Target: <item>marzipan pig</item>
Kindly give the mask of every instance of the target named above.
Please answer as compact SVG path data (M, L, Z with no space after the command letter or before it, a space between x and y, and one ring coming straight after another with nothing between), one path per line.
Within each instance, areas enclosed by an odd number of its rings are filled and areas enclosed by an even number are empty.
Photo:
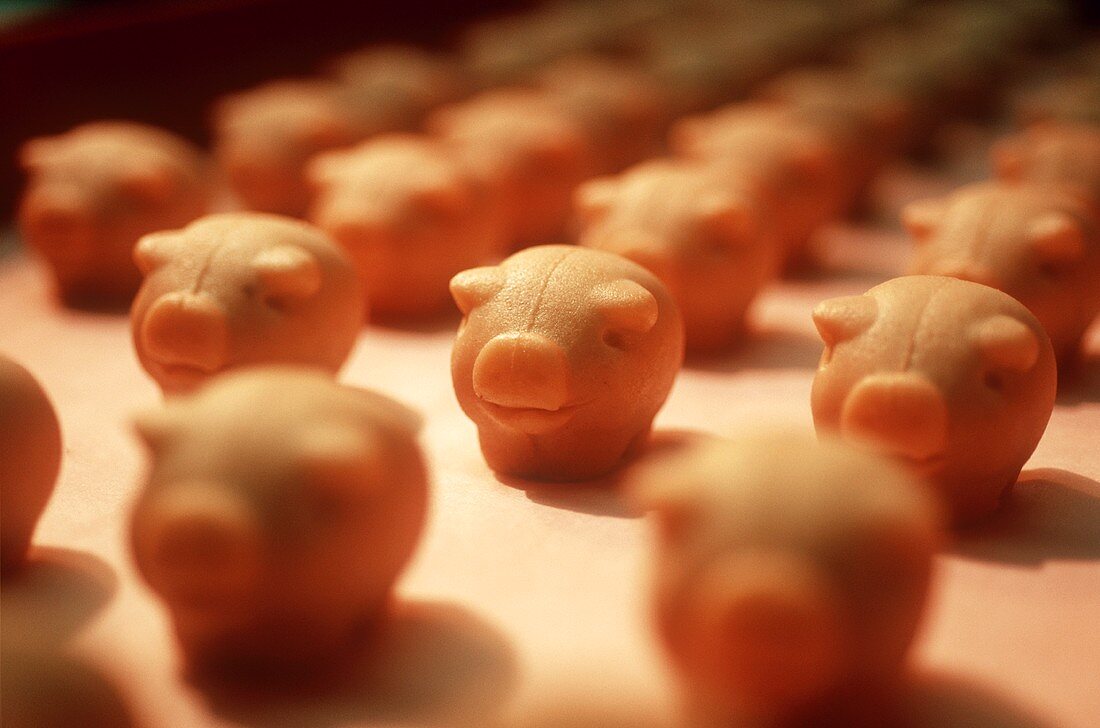
M205 178L206 164L197 148L169 132L136 123L106 121L85 124L61 135L30 140L21 148L20 162L29 175L28 187L19 210L19 227L26 243L45 257L53 272L61 299L70 306L129 304L142 279L132 260L132 249L142 234L183 225L207 212L209 191Z
M304 215L309 205L311 190L305 178L305 168L310 158L317 153L352 145L370 134L392 129L374 127L373 120L363 118L349 102L344 88L335 83L319 80L280 80L222 98L214 108L213 120L216 158L226 174L231 188L246 209L297 216Z
M953 520L959 524L975 521L995 510L1040 440L1053 408L1057 378L1053 347L1038 320L1021 304L1003 292L977 283L939 276L908 276L891 280L860 295L825 300L814 309L813 318L825 346L812 389L812 414L819 433L839 433L892 456L923 477L941 495Z
M690 162L663 160L640 164L617 177L591 180L578 189L576 200L582 222L581 245L617 253L647 268L667 286L683 313L687 349L699 351L712 350L730 344L742 333L748 308L761 288L778 273L781 251L766 193L758 188L751 177L715 174L713 168Z
M478 427L481 449L491 469L502 475L554 481L575 481L603 476L640 448L650 433L652 420L669 393L683 356L683 330L680 312L664 285L641 266L611 253L572 246L539 246L516 253L498 266L467 270L453 278L450 289L464 317L452 353L452 376L459 404Z
M581 124L568 115L547 95L529 89L499 89L435 111L426 122L427 129L457 149L464 163L492 188L505 207L510 238L516 246L542 243L561 237L568 222L574 188L590 174L593 165L590 140Z
M425 466L416 438L420 418L401 404L373 392L338 385L322 373L288 367L270 367L226 374L191 396L171 400L165 408L141 415L135 424L151 455L151 468L132 515L131 540L138 571L165 604L186 661L194 671L234 668L280 671L330 665L346 654L382 616L395 581L415 549L425 520L428 485Z
M1100 212L1100 127L1093 125L1049 122L1036 124L1019 134L1002 139L994 147L992 155L998 176L1002 179L1016 182L1023 181L1064 189L1086 199Z
M51 403L41 386L25 368L5 356L0 355L0 502L0 569L5 575L23 567L35 527L54 489L61 462L62 443L59 421Z
M363 321L365 307L363 287L347 254L315 227L296 220L260 213L228 213L206 216L183 229L152 234L141 239L133 254L146 278L130 312L134 346L141 364L168 395L189 390L205 379L227 369L266 363L291 363L314 366L335 374L351 351Z
M922 613L940 533L941 515L934 498L911 476L882 457L836 440L815 441L810 435L776 433L706 441L640 462L628 475L625 486L642 507L652 509L659 525L653 607L659 636L682 682L697 725L794 726L826 725L877 726L897 723L886 718L900 688L903 663Z
M422 316L440 312L449 302L448 284L451 277L464 269L496 261L505 254L508 245L502 208L485 185L471 174L445 145L424 136L387 135L374 138L350 150L319 155L310 165L309 174L318 191L311 213L311 220L338 242L354 260L370 294L371 312L380 317Z
M1049 336L1060 363L1064 364L1075 357L1083 334L1100 311L1100 237L1098 221L1083 201L1061 190L1035 184L994 182L971 185L958 189L945 198L912 203L903 212L903 218L918 246L911 273L946 275L972 281L1000 289L1025 305L1039 320Z

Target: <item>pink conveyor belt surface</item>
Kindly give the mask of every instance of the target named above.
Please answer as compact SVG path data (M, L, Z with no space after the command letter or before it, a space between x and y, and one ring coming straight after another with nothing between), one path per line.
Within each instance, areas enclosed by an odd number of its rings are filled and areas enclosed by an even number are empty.
M382 391L420 409L427 416L422 441L432 468L433 492L429 525L414 562L401 581L394 620L363 668L328 686L297 692L224 694L185 682L165 611L138 578L128 548L128 516L143 477L144 455L128 424L134 412L159 405L161 394L135 361L126 315L70 312L54 304L44 266L36 259L17 252L0 260L0 348L36 373L55 401L64 429L65 455L58 487L37 531L34 569L20 589L6 588L4 610L32 610L42 629L63 633L75 652L103 669L132 704L141 724L150 726L273 725L563 725L675 725L681 701L650 626L647 602L652 523L628 510L612 482L576 485L503 485L486 469L473 427L457 406L448 372L453 323L416 331L366 327L341 377L345 382ZM989 525L957 537L939 559L931 602L913 653L912 713L917 725L1096 727L1100 721L1100 336L1095 326L1078 379L1063 387L1047 431L1004 511ZM817 301L860 292L903 271L908 248L900 234L839 227L827 232L829 276L775 284L756 306L754 336L727 357L686 366L656 424L658 432L682 430L730 433L772 425L811 429L809 393L821 347L809 315Z

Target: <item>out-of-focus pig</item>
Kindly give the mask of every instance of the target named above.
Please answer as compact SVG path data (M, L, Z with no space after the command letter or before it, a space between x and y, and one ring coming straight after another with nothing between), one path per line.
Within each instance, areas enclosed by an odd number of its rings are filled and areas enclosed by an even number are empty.
M290 363L314 366L335 374L354 345L366 311L363 286L347 254L318 229L300 221L259 213L231 213L206 216L181 230L166 231L144 236L133 253L146 277L130 311L134 345L141 364L168 395L186 391L218 372L243 366L268 363Z
M54 489L60 466L62 447L60 426L54 408L41 386L24 367L0 354L0 572L7 574L23 567L35 527Z
M590 141L580 123L569 116L547 94L525 89L500 89L436 111L427 120L427 129L456 147L466 164L493 189L505 207L510 239L518 246L550 241L563 235L569 218L573 191L591 172L593 166Z
M478 427L481 449L490 467L499 474L541 480L574 481L603 476L644 445L654 417L669 393L683 357L683 326L677 305L659 280L639 265L611 253L572 246L540 246L516 253L498 266L477 268L460 273L452 280L451 291L464 317L453 349L452 376L459 405Z
M326 664L347 653L384 613L394 583L414 551L425 520L428 485L425 465L416 439L419 417L397 402L368 391L339 385L323 374L289 367L268 367L224 375L197 392L137 418L136 428L152 454L151 470L132 514L131 540L138 571L167 606L181 649L190 666L201 671L231 666L279 670Z
M992 155L997 174L1001 179L1018 182L1023 181L1062 189L1088 199L1100 213L1100 127L1088 124L1040 123L1019 134L1007 137L995 144Z
M640 68L625 62L594 56L574 56L559 61L545 68L536 79L538 86L557 102L566 113L579 122L591 141L593 160L593 173L607 174L617 172L633 164L653 156L660 150L666 126L671 121L669 93L660 83Z
M233 192L247 209L298 216L304 215L310 202L311 189L305 178L306 165L311 157L321 152L352 145L372 134L393 129L358 112L349 100L346 88L334 82L319 80L280 80L222 98L215 106L213 117L216 159L225 172Z
M661 160L635 166L619 177L590 180L577 191L577 202L583 226L579 241L582 245L616 253L636 262L653 272L668 288L683 314L687 349L699 351L711 350L730 344L743 332L746 313L759 290L778 273L781 247L767 196L749 177L717 176L711 167L691 162Z
M812 414L819 433L837 432L891 455L924 478L941 494L955 523L972 522L994 511L1040 440L1053 409L1057 375L1053 349L1040 323L1024 306L1005 293L977 283L939 276L908 276L891 280L860 295L825 300L814 309L813 319L826 346L812 388Z
M686 157L708 161L720 169L736 170L749 169L775 188L780 235L787 249L787 262L797 266L807 257L809 240L819 227L838 215L846 205L850 188L840 148L824 129L799 118L793 110L781 104L761 103L730 105L709 115L684 119L673 125L669 141L675 152Z
M918 248L910 273L945 275L981 283L1002 290L1025 305L1037 317L1050 338L1060 364L1074 359L1084 332L1100 311L1100 233L1097 220L1083 201L1060 190L1032 184L1013 184L992 182L966 186L941 199L911 203L902 214Z
M344 85L346 101L358 110L359 115L371 119L377 128L389 131L414 131L431 110L440 105L458 100L468 92L470 83L456 59L411 46L391 44L370 46L339 57L330 64L330 72Z
M658 525L654 611L659 635L683 683L691 710L700 725L883 725L900 691L904 660L924 608L935 553L940 541L941 515L935 502L917 480L881 457L838 441L799 434L759 434L732 440L711 440L641 462L627 477L626 488L642 507L654 510Z
M205 177L206 164L197 148L167 131L135 123L108 121L85 124L59 136L31 139L20 150L20 161L30 178L19 211L19 227L26 243L45 257L53 271L59 295L67 305L129 304L142 279L132 260L132 248L142 234L183 225L207 212L210 192Z
M448 147L425 136L389 135L375 138L349 150L321 155L311 163L309 174L318 191L310 216L313 222L341 244L355 262L369 292L372 314L394 317L422 316L439 312L449 301L448 283L452 276L465 269L498 260L509 248L503 210L487 186L467 170Z

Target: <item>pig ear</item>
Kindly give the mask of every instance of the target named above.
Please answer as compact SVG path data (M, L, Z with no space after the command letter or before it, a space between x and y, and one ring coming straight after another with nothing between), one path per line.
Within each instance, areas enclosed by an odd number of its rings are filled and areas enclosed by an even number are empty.
M977 324L971 336L983 360L993 368L1017 372L1027 372L1038 362L1041 342L1035 331L1018 319L1003 314L991 317Z
M751 221L751 217L746 200L733 194L718 192L713 192L699 198L695 204L696 215L702 224L720 230L732 232L736 240L743 241L748 240Z
M282 245L263 250L252 260L252 265L262 286L265 297L278 301L297 300L305 300L316 294L322 283L322 271L317 259L308 251L297 246Z
M1018 180L1022 178L1023 174L1024 158L1020 142L1015 136L997 141L994 145L990 154L996 176L1001 179L1012 180Z
M124 171L118 182L121 191L136 198L153 201L161 201L170 197L175 187L173 177L168 169L157 167L146 167Z
M347 423L316 424L303 432L299 439L299 460L312 478L314 484L327 488L351 488L365 485L366 470L372 461L378 444L376 438L361 428Z
M330 184L338 179L344 163L344 153L339 152L317 154L306 165L306 176L308 181L315 186Z
M503 288L505 281L504 272L497 266L485 266L462 271L453 277L450 282L450 292L458 308L464 315L468 315L472 310L488 301Z
M471 206L471 200L464 185L452 176L436 180L416 190L412 196L416 204L421 208L444 214L450 214L459 215L469 210Z
M132 253L134 262L140 271L145 275L160 267L173 257L175 244L178 236L171 232L158 232L143 235L135 245Z
M906 204L901 213L901 220L909 233L917 243L925 241L942 221L945 213L945 202L940 199L927 199Z
M580 186L575 193L574 197L575 207L583 224L591 223L605 216L615 202L618 186L617 180L613 177L603 177L588 181Z
M313 120L301 130L303 141L319 149L329 148L342 145L350 141L352 134L348 124L345 120L337 118L323 118Z
M818 304L814 309L812 315L814 323L824 343L830 346L855 337L870 327L876 319L878 314L877 301L870 295L857 295L828 299Z
M654 327L659 317L659 304L653 293L637 282L625 278L608 283L602 284L593 289L592 298L595 306L603 315L608 327L612 329L637 333L646 333Z
M18 159L22 170L29 172L38 170L43 166L56 147L54 140L50 138L42 137L29 140L23 144L19 151Z
M1028 229L1029 240L1038 257L1044 263L1056 266L1068 265L1080 261L1085 255L1085 233L1079 220L1066 213L1050 213L1035 220Z
M699 575L695 593L697 608L697 639L707 640L720 656L745 655L770 665L788 678L797 698L819 695L836 680L844 665L845 634L842 602L833 586L806 560L782 553L752 552L731 555L713 564Z
M134 416L132 421L135 432L151 452L159 452L178 429L178 419L176 411L180 404L170 404L158 409L153 409L142 412Z

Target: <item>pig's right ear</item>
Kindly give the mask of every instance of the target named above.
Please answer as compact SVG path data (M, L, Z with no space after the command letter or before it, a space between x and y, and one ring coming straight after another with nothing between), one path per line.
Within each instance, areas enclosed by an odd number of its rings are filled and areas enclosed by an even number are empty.
M253 259L251 264L262 287L262 294L266 300L278 303L306 300L316 294L322 286L323 274L319 263L312 253L301 247L290 245L280 245L263 250Z
M329 491L351 492L356 491L364 492L372 480L371 474L372 464L377 464L376 452L379 444L376 437L363 428L347 423L318 424L305 430L300 437L298 460L314 487Z
M767 551L733 554L711 565L700 575L694 594L697 606L694 623L696 640L709 641L709 648L723 658L732 657L734 662L767 665L773 678L783 681L786 693L800 701L823 693L836 681L844 668L846 648L844 610L835 589L812 563L788 554Z
M315 188L330 184L339 178L344 163L345 155L339 152L325 153L314 156L308 163L306 169L306 180Z
M826 345L830 346L855 337L870 327L878 316L877 301L870 295L857 295L828 299L818 304L813 310L812 317L821 338Z
M178 239L173 232L158 232L143 235L135 245L132 252L133 260L140 271L146 275L163 265L173 257Z
M464 315L468 315L474 309L488 301L503 288L505 281L505 274L499 266L484 266L463 271L454 276L450 282L450 292L458 308Z
M940 199L927 199L906 204L901 213L902 223L914 240L918 243L924 242L940 224L945 214L946 208L945 202Z
M604 217L611 208L615 200L618 184L614 177L603 177L588 181L580 186L576 191L574 197L574 205L581 223L587 225L592 223Z
M603 284L593 289L592 296L594 305L603 315L607 324L611 329L643 334L651 330L657 323L660 312L659 303L652 292L636 281L624 279Z

